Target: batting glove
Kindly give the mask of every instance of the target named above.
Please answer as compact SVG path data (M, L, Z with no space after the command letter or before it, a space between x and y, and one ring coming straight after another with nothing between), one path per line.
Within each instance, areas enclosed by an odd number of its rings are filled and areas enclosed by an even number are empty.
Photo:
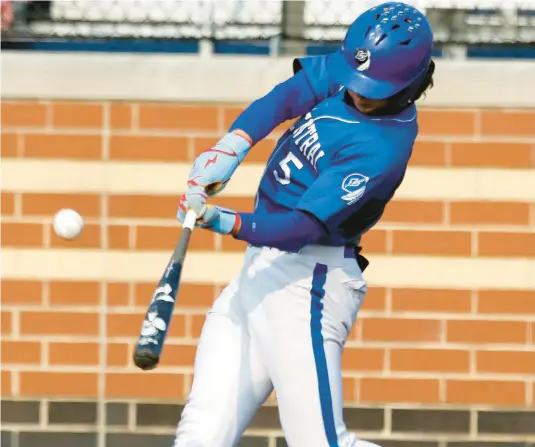
M197 214L196 226L224 235L230 234L234 236L238 233L241 225L241 220L239 214L232 210L218 206L208 205L206 202L206 196L202 197L202 194L192 195L189 201L185 193L181 197L178 208L177 219L183 224L188 210L191 209Z
M213 196L222 191L239 165L243 160L251 147L251 142L244 137L235 133L227 133L224 137L219 140L215 146L202 152L195 160L188 179L188 193L192 192L196 194L199 190L204 190L208 196Z

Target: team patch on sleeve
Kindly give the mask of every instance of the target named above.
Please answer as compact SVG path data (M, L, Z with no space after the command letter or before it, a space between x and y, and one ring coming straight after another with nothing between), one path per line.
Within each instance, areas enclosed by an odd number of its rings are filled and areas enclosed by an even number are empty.
M364 194L369 177L363 175L358 173L354 173L345 177L341 185L342 190L347 194L341 196L342 200L346 201L348 205L350 205L358 201Z

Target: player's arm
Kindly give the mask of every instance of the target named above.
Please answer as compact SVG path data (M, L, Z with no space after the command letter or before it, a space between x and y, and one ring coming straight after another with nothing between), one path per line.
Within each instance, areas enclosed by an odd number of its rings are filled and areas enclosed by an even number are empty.
M266 214L257 212L253 213L237 213L237 223L235 228L233 234L236 239L245 241L256 246L267 246L290 252L299 250L305 246L318 243L327 232L323 224L310 214L299 210L292 210L287 212Z
M242 213L215 207L209 207L201 225L223 234L231 234L237 239L259 246L270 246L286 251L296 251L307 245L318 243L331 231L336 230L342 222L359 211L363 205L371 203L383 187L388 189L389 193L401 178L404 167L397 166L396 161L382 158L374 146L370 151L363 153L360 149L358 157L352 147L343 152L333 163L311 186L299 201L295 209L287 212L266 214L257 212L251 213Z
M406 161L401 151L397 153L381 150L381 141L370 141L359 146L358 150L350 147L340 153L337 159L332 164L311 186L300 199L295 208L314 216L329 232L337 230L351 218L355 218L365 207L365 216L358 217L360 225L365 226L373 225L379 218L382 212L384 200L389 199L402 181L406 167ZM363 221L364 217L369 218L369 222Z
M307 113L318 103L335 91L338 86L331 79L326 68L327 56L317 56L298 59L294 60L294 75L285 81L274 87L269 93L250 104L237 118L232 124L227 132L216 144L199 155L195 160L188 179L188 192L195 194L214 195L222 190L240 164L254 145L266 136L278 125L287 120Z
M240 227L235 229L235 237L257 245L268 245L284 250L298 250L307 245L317 243L329 232L338 229L341 224L356 213L364 206L371 206L377 196L384 196L383 188L386 188L386 194L390 194L400 180L404 171L404 164L398 164L398 160L383 156L384 152L380 150L380 142L371 140L357 147L349 147L341 151L331 165L321 174L300 199L293 211L285 213L263 216L256 213L239 213Z
M251 103L237 118L229 128L229 132L237 133L249 139L252 145L263 139L280 124L290 119L306 114L316 105L335 91L337 86L331 79L326 68L327 56L319 56L315 57L307 57L295 59L293 66L294 76L277 85L267 94Z
M305 114L321 101L337 91L339 87L329 76L327 68L328 56L301 57L294 60L294 75L276 86L267 94L250 104L237 118L223 137L212 147L202 153L195 159L188 178L186 198L181 198L177 216L180 222L184 221L186 208L191 201L198 201L204 207L208 196L212 196L221 192L254 144L269 134L273 129L286 120Z

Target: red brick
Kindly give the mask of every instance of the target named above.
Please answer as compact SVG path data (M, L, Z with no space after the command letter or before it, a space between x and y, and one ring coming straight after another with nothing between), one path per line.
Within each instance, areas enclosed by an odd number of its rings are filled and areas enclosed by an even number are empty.
M2 365L9 364L28 364L39 365L41 362L41 345L39 342L17 341L2 341L1 346L1 359Z
M107 230L108 248L113 250L114 249L127 249L132 248L130 245L130 226L126 225L108 225Z
M107 348L107 357L106 364L109 366L127 366L131 361L129 354L129 345L125 343L108 343ZM167 346L166 348L166 355L167 353Z
M0 323L1 334L9 334L12 332L13 320L13 316L12 312L2 310L1 313L1 325Z
M372 229L372 230L364 234L360 245L363 247L363 253L386 253L387 249L387 231L381 230Z
M397 254L422 255L459 256L468 256L471 252L471 233L466 231L426 231L396 230L392 232L393 236L393 252Z
M343 383L343 402L348 404L353 403L357 403L356 395L357 389L356 379L349 377L342 377Z
M434 142L417 140L413 149L413 152L410 161L410 166L446 166L446 146L444 142Z
M356 348L346 347L343 352L342 361L342 368L344 372L351 371L382 371L384 367L385 357L385 349Z
M528 327L526 322L518 321L458 320L449 320L447 323L447 341L453 343L466 343L479 344L502 343L522 344L527 342L528 332Z
M441 336L441 326L440 321L431 319L407 319L385 318L362 318L361 322L363 330L363 339L367 341L410 341L414 342L425 341L439 341Z
M441 224L444 220L444 206L443 202L393 200L386 206L384 215L383 215L380 222L399 223L412 223Z
M3 279L1 283L1 301L2 305L40 305L42 302L42 283L38 281L22 280L13 280Z
M44 233L42 224L32 223L6 222L1 222L1 245L7 247L41 247L43 244L43 237Z
M61 208L70 208L74 209L81 214L84 218L91 217L98 217L100 214L100 198L98 194L64 194L42 193L25 193L22 197L22 213L25 215L38 215L51 217Z
M15 209L15 196L13 193L3 192L1 194L1 214L2 216L9 215L14 215Z
M160 366L164 367L166 366L193 367L194 362L196 353L197 347L196 345L187 345L167 344L165 347L165 355L163 355L161 361Z
M480 290L478 293L478 312L482 314L517 314L524 315L535 314L535 291L519 291L497 290Z
M178 196L162 196L140 195L112 195L108 196L109 212L110 217L123 218L161 218L176 219L176 213L178 206Z
M470 167L503 168L532 168L531 151L531 145L526 143L490 142L459 142L451 144L451 166Z
M386 378L362 378L360 386L360 397L359 401L362 403L421 403L432 404L439 402L439 381L432 379L408 379Z
M1 139L1 158L13 158L17 157L18 147L18 137L16 133L2 132Z
M386 289L377 287L369 287L364 299L361 310L368 311L381 311L385 310L386 306Z
M448 380L446 386L446 403L469 405L479 404L486 405L525 405L525 383L521 382L509 381L473 380Z
M496 109L494 110L485 110L481 112L481 131L483 135L502 135L520 137L535 136L535 111L518 111L503 109Z
M98 282L76 281L52 281L49 286L50 300L50 304L53 306L98 306L100 303L100 285Z
M477 372L482 373L520 374L535 376L535 351L489 351L478 351L476 357L476 365Z
M52 109L53 115L53 126L57 128L99 128L103 126L103 109L102 104L94 103L60 102L55 102Z
M98 375L95 373L61 372L29 371L22 371L20 374L20 395L23 397L44 397L48 398L61 397L82 397L93 398L97 397L97 389Z
M180 105L158 104L140 104L139 117L139 125L141 129L181 130L193 131L197 130L202 131L218 131L218 112L216 107L212 106L192 106Z
M98 314L94 313L55 312L45 311L40 312L34 311L23 311L20 316L20 329L22 334L31 335L89 335L94 336L98 335Z
M100 160L102 155L102 137L98 135L68 134L46 134L26 134L24 137L24 158L60 159L87 160Z
M526 257L535 257L535 233L489 232L480 232L478 239L478 253L482 256L496 256L503 257L507 256Z
M452 202L450 206L450 219L452 224L487 224L510 225L527 225L529 222L529 203L499 202Z
M470 368L470 352L463 350L441 349L393 349L391 352L390 365L392 371L417 372L452 373L468 373Z
M7 371L3 368L0 372L1 376L0 378L1 386L1 393L3 398L7 397L12 395L12 386L13 382L12 377L12 373L11 371Z
M188 139L184 137L154 136L136 135L112 135L110 141L110 159L115 160L146 161L154 162L161 161L185 161L189 160L188 149Z
M28 127L45 126L46 122L47 105L32 101L18 102L2 101L1 107L2 125L3 128L13 126Z
M392 311L397 312L443 313L469 313L471 309L471 293L467 290L418 289L393 289L392 294Z
M110 127L113 129L132 129L132 113L133 115L132 105L128 103L115 102L110 105Z
M77 365L84 365L93 366L99 364L99 346L97 343L55 342L49 344L49 363L53 365L66 365L70 366Z
M128 283L107 283L107 306L127 306L129 303L130 288Z
M186 397L184 394L184 376L180 374L158 374L130 373L108 373L106 376L106 396L109 398L141 398L148 399L173 400ZM155 386L155 380L157 380L157 386Z
M420 135L473 135L475 132L475 113L472 111L456 110L449 110L445 109L439 110L422 109L419 114L418 118Z

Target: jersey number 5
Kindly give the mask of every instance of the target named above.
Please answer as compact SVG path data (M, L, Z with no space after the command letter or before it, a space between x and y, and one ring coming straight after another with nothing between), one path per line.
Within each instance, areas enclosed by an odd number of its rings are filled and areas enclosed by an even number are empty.
M299 171L303 166L302 162L290 151L283 160L279 164L282 170L284 176L282 178L276 170L273 171L273 175L278 182L283 185L288 185L291 181L291 170L289 164L292 163Z

